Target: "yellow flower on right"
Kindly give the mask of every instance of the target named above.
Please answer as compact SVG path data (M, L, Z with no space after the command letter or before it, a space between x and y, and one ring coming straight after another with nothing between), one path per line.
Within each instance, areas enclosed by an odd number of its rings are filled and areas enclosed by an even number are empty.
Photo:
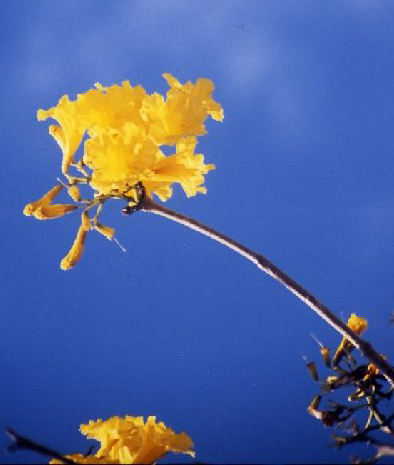
M367 329L368 325L368 324L367 320L363 319L364 318L358 316L354 313L352 313L348 320L347 325L350 329L358 335L360 335Z
M368 325L367 320L363 318L358 316L354 313L352 313L348 320L347 325L358 337L367 329ZM354 347L352 343L344 336L336 351L332 360L333 366L337 366L344 354L348 354L352 351Z
M166 94L166 99L161 95L154 93L143 100L141 112L142 118L149 124L149 134L157 145L173 145L179 141L183 136L200 136L206 133L204 122L207 116L211 116L214 120L222 121L224 116L223 110L219 103L213 100L212 93L214 89L214 85L209 79L201 78L194 84L189 81L183 85L174 77L168 73L164 73L163 76L171 88Z

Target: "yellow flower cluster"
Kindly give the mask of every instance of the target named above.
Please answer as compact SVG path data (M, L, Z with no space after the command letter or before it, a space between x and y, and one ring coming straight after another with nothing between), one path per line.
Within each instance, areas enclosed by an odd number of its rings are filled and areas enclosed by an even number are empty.
M38 120L53 119L59 123L50 125L49 132L62 150L62 172L67 180L67 192L71 198L87 211L95 207L101 207L103 202L109 198L125 199L131 206L136 204L136 185L142 186L145 194L152 199L154 193L164 202L172 196L172 183L179 183L187 196L195 196L198 192L205 193L204 175L216 167L211 164L205 164L203 155L195 153L197 137L205 134L205 120L209 116L218 121L223 121L223 108L212 99L213 83L208 79L200 78L195 83L189 82L182 84L170 74L162 74L170 87L165 96L155 93L149 94L140 86L133 87L128 80L108 88L96 83L95 88L77 96L72 102L66 94L61 98L56 106L46 110L40 109L37 114ZM50 204L63 186L58 185L37 201L28 204L23 212L38 219L57 218L75 209L76 205ZM89 228L82 224L69 255L62 260L61 269L70 269L81 256L87 230L94 229L109 239L113 238L114 230L98 223L98 213L89 222ZM87 184L95 191L91 200L82 199L77 184ZM174 146L171 155L165 155L162 146ZM83 152L78 158L77 151L84 138ZM71 167L78 173L72 174Z
M149 96L141 86L132 87L128 80L119 85L107 87L96 84L96 88L77 96L76 101L70 101L66 95L61 98L57 106L46 110L39 110L37 116L40 121L49 118L55 119L59 124L50 126L49 131L59 145L63 153L62 172L67 175L70 167L75 161L75 154L85 134L87 134L82 160L92 171L90 185L100 194L127 195L127 191L138 182L142 182L149 197L154 193L163 201L171 196L171 185L175 182L179 182L187 195L191 196L199 192L205 192L203 175L215 167L212 165L205 165L202 155L195 155L196 137L205 133L204 121L208 115L219 121L223 121L223 111L220 105L212 99L213 85L210 80L201 78L194 84L188 82L183 85L170 74L163 74L170 87L165 97L156 93ZM175 154L166 157L159 147L163 145L175 146Z
M79 463L108 464L152 464L169 452L184 453L195 457L193 450L194 444L188 435L184 432L177 434L162 422L156 423L156 418L150 415L145 422L143 417L126 416L123 418L116 416L104 421L100 419L96 421L90 420L88 424L80 426L80 431L89 438L94 439L100 442L100 449L92 456L85 456L81 454L74 454L65 456ZM52 459L51 464L61 463L58 459Z

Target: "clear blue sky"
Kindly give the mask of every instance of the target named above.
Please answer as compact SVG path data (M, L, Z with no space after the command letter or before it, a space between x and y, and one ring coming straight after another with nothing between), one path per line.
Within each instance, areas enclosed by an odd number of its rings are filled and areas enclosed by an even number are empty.
M353 311L369 319L370 327L365 337L393 361L393 328L387 323L394 306L394 134L394 2L374 0L205 1L24 0L3 2L0 21L2 82L1 95L2 164L0 189L2 201L0 367L0 426L11 426L24 435L65 452L87 451L88 443L78 431L78 424L115 415L155 415L177 431L186 430L195 442L198 462L345 462L353 448L337 452L327 448L331 434L305 412L317 388L308 377L300 353L318 360L317 347L309 335L311 331L334 349L341 338L290 293L236 254L184 227L145 212L122 218L121 205L114 202L105 212L107 223L117 227L117 236L128 251L124 254L112 243L92 233L82 260L73 271L61 272L59 263L73 241L79 220L77 214L44 223L22 216L23 206L49 189L60 172L60 151L47 132L48 123L36 121L36 109L51 107L65 92L73 98L97 82L108 85L128 79L152 92L167 90L161 74L168 71L182 81L208 76L216 85L215 96L225 109L224 123L208 122L209 134L199 141L199 151L218 168L206 176L208 194L187 199L178 187L166 206L201 220L270 258L345 319ZM41 457L24 453L0 457L0 461L39 462ZM191 458L177 456L173 460L191 462Z

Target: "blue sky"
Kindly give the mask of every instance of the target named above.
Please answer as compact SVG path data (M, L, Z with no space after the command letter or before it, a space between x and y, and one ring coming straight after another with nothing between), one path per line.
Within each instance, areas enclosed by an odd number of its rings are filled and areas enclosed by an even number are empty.
M207 194L187 199L179 187L166 205L210 225L271 259L345 319L354 311L368 319L370 326L365 337L393 361L393 328L387 324L394 305L394 209L394 144L392 127L394 118L394 4L384 0L348 0L321 2L310 0L188 1L22 0L2 4L0 62L3 74L1 123L3 160L0 186L2 198L2 323L0 327L0 367L1 424L64 452L84 452L89 444L78 431L78 424L113 415L155 415L177 431L186 430L195 442L198 462L343 462L360 449L329 450L330 432L307 414L306 407L318 389L308 377L300 354L319 359L310 331L334 349L341 338L279 284L224 247L163 218L141 212L126 218L119 215L123 206L114 202L105 212L106 223L114 226L127 254L96 234L89 238L84 257L74 270L63 273L58 266L74 239L78 223L77 214L44 223L22 216L23 205L47 192L60 172L60 151L47 132L48 123L36 121L36 109L51 107L65 92L72 98L99 82L106 86L127 79L151 91L165 92L164 71L174 74L181 82L207 76L216 84L215 97L226 111L223 124L208 121L208 133L197 145L207 162L218 167L206 176ZM23 453L0 457L0 461L38 463L41 457ZM178 456L173 460L192 461Z

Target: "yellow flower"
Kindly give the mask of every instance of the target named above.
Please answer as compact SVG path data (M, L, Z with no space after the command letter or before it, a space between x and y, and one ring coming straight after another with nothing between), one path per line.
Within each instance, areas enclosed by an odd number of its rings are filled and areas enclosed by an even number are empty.
M80 431L88 437L97 440L102 444L95 457L108 459L124 464L150 464L155 462L169 452L185 453L194 457L193 446L193 442L185 432L177 434L162 422L156 423L156 418L153 416L148 417L145 423L143 417L138 417L126 416L123 418L116 416L104 421L100 420L94 421L90 420L88 425L80 425Z
M24 207L23 214L27 216L32 216L36 210L40 207L46 206L50 204L53 199L57 196L62 189L62 186L63 185L59 184L55 186L41 198L36 201L32 202L28 204Z
M115 138L108 135L104 135L90 139L85 142L85 146L84 163L93 170L91 181L90 185L101 194L106 195L110 194L119 195L123 194L139 181L151 175L151 168L157 159L162 155L160 149L149 139L144 137L143 131L135 130L133 134L129 133L129 138L125 140L121 138Z
M48 118L52 118L58 121L59 125L51 125L49 128L49 132L54 138L60 147L63 153L62 168L62 173L67 173L70 165L73 161L73 157L81 142L86 129L83 125L81 125L77 102L71 102L67 95L63 95L59 101L57 106L47 110L39 109L37 113L37 120L44 120Z
M347 324L350 329L358 335L359 335L367 329L368 325L367 320L364 319L360 317L353 313L352 313L349 319L348 320Z
M367 329L368 325L367 321L361 317L357 316L356 314L352 313L348 320L347 324L350 329L359 336ZM352 343L344 336L336 351L333 358L332 362L335 367L339 362L343 355L348 354L352 351L354 347Z
M80 259L83 253L84 249L85 241L87 233L88 232L83 224L82 224L78 230L76 238L70 250L66 256L62 260L60 266L62 270L67 270L73 267Z
M156 422L155 416L149 416L145 422L143 417L135 417L127 415L123 418L116 416L104 421L100 419L96 421L90 420L87 425L80 425L80 431L90 439L95 439L100 442L100 448L94 455L86 456L78 453L64 456L81 464L153 464L169 452L182 453L195 457L193 449L194 445L189 436L184 432L177 434L162 422ZM60 460L52 459L50 464L61 464Z
M194 195L198 192L205 192L203 175L207 173L214 165L204 165L202 155L193 155L196 140L195 136L205 134L204 120L210 115L214 119L222 121L223 111L220 105L212 99L213 85L209 79L200 78L194 85L190 81L183 85L170 74L163 74L170 87L165 98L158 94L147 95L141 86L132 87L128 81L108 87L96 84L96 88L78 95L76 101L70 101L67 94L60 99L58 105L48 110L38 110L38 119L54 118L60 125L50 125L50 133L61 147L63 153L62 172L67 174L70 166L74 161L74 155L86 131L89 137L85 143L83 162L93 171L88 184L101 195L124 195L135 183L142 182L149 196L155 193L164 201L171 196L171 183L179 182L188 196ZM167 158L160 149L161 144L177 145L175 154ZM72 197L79 198L76 186L68 189Z
M204 124L205 119L209 114L214 120L222 121L224 116L223 110L219 104L213 100L211 95L214 89L213 83L208 79L199 78L195 85L189 81L183 85L175 78L170 74L166 73L162 75L167 81L171 88L166 95L166 100L160 94L154 94L144 99L142 106L142 115L149 125L149 134L157 144L165 144L172 145L185 136L191 136L204 135L206 131Z
M171 185L176 182L180 183L187 196L192 196L199 192L205 193L206 189L202 186L205 174L216 166L210 164L205 166L203 154L194 154L196 143L196 137L184 137L176 145L176 155L165 156L151 140L141 137L141 133L135 133L127 145L122 139L114 139L107 135L89 140L85 143L84 163L93 170L91 185L101 194L126 195L132 186L141 181L145 187L147 195L151 197L155 193L163 201L168 199L172 193Z
M203 155L199 154L194 154L195 147L197 142L196 137L186 137L179 140L176 145L176 154L169 156L164 156L159 158L152 168L153 176L143 181L147 194L151 196L153 192L157 194L161 200L165 200L172 195L171 185L176 182L180 184L188 197L196 195L197 192L206 193L206 188L202 186L204 179L203 175L216 167L213 164L205 165Z
M132 87L129 81L123 81L120 86L116 84L109 87L105 87L98 83L95 84L96 89L92 89L85 93L78 95L78 104L81 120L88 129L90 137L94 137L105 133L113 135L118 135L122 133L128 125L132 125L140 129L144 129L146 125L141 116L140 111L143 101L147 95L144 89L140 86Z

